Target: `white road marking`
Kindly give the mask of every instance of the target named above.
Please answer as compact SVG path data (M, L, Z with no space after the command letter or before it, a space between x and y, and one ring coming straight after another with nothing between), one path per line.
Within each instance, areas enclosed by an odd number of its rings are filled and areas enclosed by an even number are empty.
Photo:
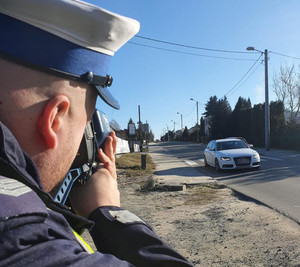
M263 155L263 156L260 157L263 159L268 159L278 161L283 161L283 159L271 157Z
M185 161L188 165L192 167L199 166L199 164L194 161L189 160L185 160Z

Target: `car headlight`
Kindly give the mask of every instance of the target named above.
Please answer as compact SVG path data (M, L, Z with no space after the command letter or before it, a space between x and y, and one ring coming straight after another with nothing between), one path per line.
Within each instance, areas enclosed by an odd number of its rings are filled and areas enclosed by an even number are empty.
M257 153L253 155L253 158L258 159L260 159L260 157L258 153Z
M221 157L219 158L223 161L230 161L232 159L229 157Z

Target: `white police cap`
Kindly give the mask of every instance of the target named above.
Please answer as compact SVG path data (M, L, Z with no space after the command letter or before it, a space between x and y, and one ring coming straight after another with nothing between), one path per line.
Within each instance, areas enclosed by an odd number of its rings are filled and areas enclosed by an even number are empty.
M112 79L107 73L110 60L116 51L138 32L139 28L139 23L135 20L116 14L84 2L75 0L0 0L0 54L38 68L53 71L58 74L72 78L82 80L94 86L97 90L99 95L106 103L115 108L119 109L119 104L112 96L107 87L111 85Z

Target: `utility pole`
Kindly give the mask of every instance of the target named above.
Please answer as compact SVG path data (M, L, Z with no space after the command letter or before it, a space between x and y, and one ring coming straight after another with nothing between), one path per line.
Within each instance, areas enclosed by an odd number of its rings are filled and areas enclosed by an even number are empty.
M148 135L147 137L148 130L147 132L147 128L146 126L145 133L145 142L147 146L148 144L148 137L147 139ZM146 121L146 125L148 125L147 119Z
M263 54L264 54L265 68L265 148L267 151L270 150L270 116L269 99L269 95L268 90L269 92L268 83L268 50L266 49L265 48L264 52L256 49L253 47L251 46L246 48L249 51L257 51Z
M175 121L174 120L170 120L174 123L174 127L173 130L175 134Z
M181 128L183 131L183 121L182 114L178 112L176 113L180 115L181 115Z
M197 114L197 118L196 129L197 127L196 131L198 132L196 132L197 136L196 139L197 141L195 142L199 143L199 120L198 105L198 101L193 99L194 98L191 98L189 99L196 102Z
M138 109L139 121L139 132L140 148L140 152L144 151L143 150L142 145L143 147L143 142L142 131L141 118L140 109L140 105L138 105Z
M169 129L168 125L166 125L167 127L167 141L169 141Z
M265 60L265 134L265 147L267 151L270 150L270 110L269 106L268 81L268 51L266 48L264 52Z

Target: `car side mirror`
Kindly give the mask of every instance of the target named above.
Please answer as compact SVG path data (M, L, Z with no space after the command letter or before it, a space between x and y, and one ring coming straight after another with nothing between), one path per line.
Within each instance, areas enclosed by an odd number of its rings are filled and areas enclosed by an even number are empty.
M253 144L248 144L249 148L253 148Z

